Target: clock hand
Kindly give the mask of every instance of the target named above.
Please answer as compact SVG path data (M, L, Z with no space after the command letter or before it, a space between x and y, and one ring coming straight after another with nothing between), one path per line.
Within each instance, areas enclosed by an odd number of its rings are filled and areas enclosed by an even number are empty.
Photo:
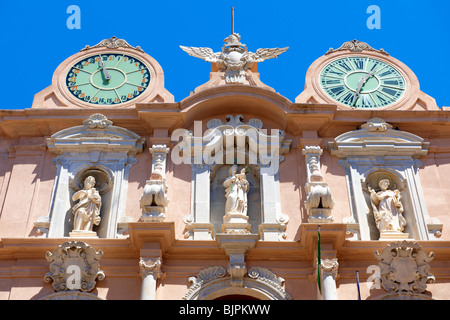
M104 75L106 80L110 80L111 78L111 77L107 71L107 70L103 61L100 61L100 66L102 67Z
M361 90L363 85L364 85L367 78L365 78L361 77L359 81L358 86L355 93L354 92L353 99L354 99L353 106L356 104L358 97L359 99L360 94L360 90Z
M375 69L368 73L365 77L361 77L359 83L358 82L358 87L353 97L355 100L353 104L353 107L356 103L356 102L360 95L360 92L362 88L369 78L375 74L377 70L378 69Z

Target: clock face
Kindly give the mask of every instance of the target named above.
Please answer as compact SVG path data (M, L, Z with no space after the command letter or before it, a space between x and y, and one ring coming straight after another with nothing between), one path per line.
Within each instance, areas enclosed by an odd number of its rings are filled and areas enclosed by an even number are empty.
M90 56L79 61L71 67L66 77L66 85L70 93L76 98L87 103L97 105L117 105L134 99L143 93L150 83L150 73L148 67L138 59L128 54L114 53L103 53Z
M388 106L399 100L404 94L406 87L405 79L399 71L390 65L380 60L368 57L349 56L332 61L322 69L319 77L319 81L322 88L332 99L340 103L351 107L360 108L378 108Z

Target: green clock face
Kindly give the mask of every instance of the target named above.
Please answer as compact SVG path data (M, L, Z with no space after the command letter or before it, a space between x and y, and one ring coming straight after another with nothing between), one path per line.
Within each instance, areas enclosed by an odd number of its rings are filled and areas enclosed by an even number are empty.
M78 99L84 102L96 105L115 105L127 102L141 95L149 85L151 79L148 67L138 59L130 55L118 53L103 53L87 57L73 65L70 69L66 77L66 86L71 94Z
M322 88L333 100L348 106L358 108L378 108L388 106L399 100L404 94L406 87L406 83L404 78L400 72L390 65L382 61L372 58L366 57L348 56L331 62L324 67L320 74L319 81Z

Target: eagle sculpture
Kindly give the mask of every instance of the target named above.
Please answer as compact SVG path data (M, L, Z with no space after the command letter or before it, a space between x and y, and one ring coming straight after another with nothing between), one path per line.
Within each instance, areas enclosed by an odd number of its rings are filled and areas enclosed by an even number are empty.
M288 47L282 48L263 48L257 49L255 53L249 52L245 44L240 43L240 34L234 33L224 39L225 43L222 48L222 52L213 52L212 48L204 47L191 47L181 46L179 47L190 55L212 63L216 63L219 70L225 73L225 82L228 84L242 84L245 80L245 70L252 68L253 64L264 61L268 59L277 58L282 53L289 49Z

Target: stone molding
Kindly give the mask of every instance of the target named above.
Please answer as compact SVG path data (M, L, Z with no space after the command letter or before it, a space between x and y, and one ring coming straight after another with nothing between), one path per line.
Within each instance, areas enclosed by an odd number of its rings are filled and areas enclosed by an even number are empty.
M200 300L214 298L230 292L240 292L245 295L253 295L261 299L282 300L292 300L291 296L287 293L283 287L284 279L278 276L269 269L261 267L254 267L249 269L244 278L244 282L243 286L237 289L231 289L231 277L227 275L227 269L221 266L214 266L203 269L194 277L189 277L190 287L182 299L185 300Z

